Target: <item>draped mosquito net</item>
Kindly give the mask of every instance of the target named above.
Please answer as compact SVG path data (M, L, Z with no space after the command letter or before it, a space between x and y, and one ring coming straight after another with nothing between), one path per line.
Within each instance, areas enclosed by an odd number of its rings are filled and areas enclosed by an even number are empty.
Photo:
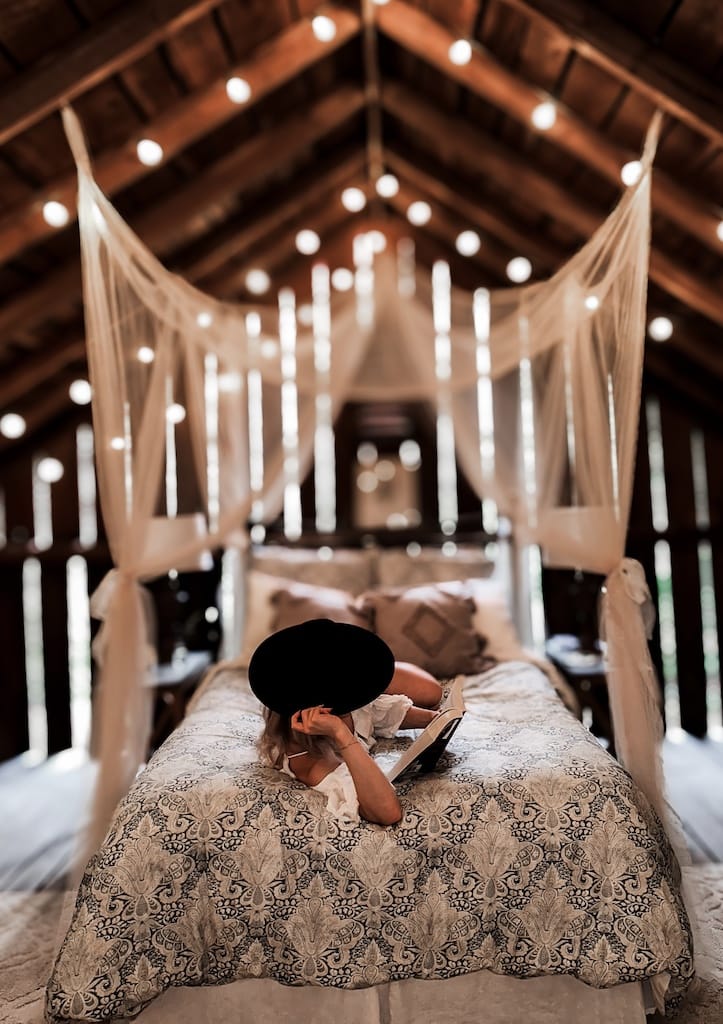
M658 746L661 735L658 688L647 647L651 600L640 565L624 557L638 424L649 245L651 168L657 137L657 120L650 128L641 161L641 176L586 245L548 281L504 290L462 293L451 286L447 264L437 263L431 277L415 273L407 249L397 261L375 256L367 234L355 240L355 288L347 295L330 294L328 267L313 269L313 323L305 328L297 318L293 292L281 291L277 303L245 306L220 303L164 268L128 227L95 182L79 125L71 110L64 111L65 128L77 163L87 340L100 500L115 569L95 594L92 609L105 620L95 651L100 668L96 714L100 768L89 851L101 837L113 808L144 758L149 726L145 682L153 660L147 596L141 582L180 567L205 549L243 543L246 522L274 519L281 510L290 537L301 531L299 482L315 464L318 529L334 529L334 419L346 400L425 400L437 408L440 514L445 530L455 530L454 455L477 494L511 519L517 542L539 544L545 563L606 574L600 629L607 642L607 673L618 755L663 819L665 814ZM195 480L199 507L194 537L174 529L179 518L166 481L175 464ZM186 410L183 435L172 427L177 405Z

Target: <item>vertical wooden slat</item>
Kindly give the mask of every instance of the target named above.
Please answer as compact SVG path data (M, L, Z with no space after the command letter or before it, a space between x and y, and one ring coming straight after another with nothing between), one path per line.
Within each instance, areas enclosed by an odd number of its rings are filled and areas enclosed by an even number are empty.
M0 574L0 620L2 624L2 668L1 672L3 709L0 718L0 760L11 759L29 748L28 706L25 667L24 628L22 590L22 565L3 565Z
M702 636L702 619L700 599L700 587L691 450L691 419L670 403L661 401L661 418L669 525L669 533L681 719L682 728L696 736L703 737L707 732L706 682Z
M71 746L70 696L67 619L66 565L64 561L47 560L43 563L41 573L42 595L42 618L46 709L48 737L48 755Z
M708 433L705 437L706 468L708 487L710 525L715 601L717 620L717 635L719 658L723 659L723 436ZM721 698L723 701L723 673L719 670L721 690Z
M51 498L53 537L54 544L78 540L79 529L76 429L81 417L77 420L71 419L66 428L53 437L48 439L43 446L43 453L59 460L64 468L63 478L51 485Z

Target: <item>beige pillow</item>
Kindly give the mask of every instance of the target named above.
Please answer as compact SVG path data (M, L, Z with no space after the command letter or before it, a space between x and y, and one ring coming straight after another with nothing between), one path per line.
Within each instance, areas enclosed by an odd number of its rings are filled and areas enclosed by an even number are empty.
M406 589L394 588L378 589L366 593L363 598L363 609L371 612L374 631L390 646L397 661L410 661L440 678L461 674L473 674L482 670L488 663L484 653L485 638L475 632L473 621L475 603L470 597L446 592L436 585L430 584Z
M526 656L513 621L506 591L501 582L495 579L469 579L439 584L441 589L459 596L471 596L475 604L473 623L476 632L487 639L485 654L496 661L526 660Z
M332 588L315 586L310 584L284 581L284 587L276 590L270 599L274 610L271 626L273 632L316 618L328 618L334 621L352 624L371 629L371 612L363 609L360 599L355 599L351 594Z

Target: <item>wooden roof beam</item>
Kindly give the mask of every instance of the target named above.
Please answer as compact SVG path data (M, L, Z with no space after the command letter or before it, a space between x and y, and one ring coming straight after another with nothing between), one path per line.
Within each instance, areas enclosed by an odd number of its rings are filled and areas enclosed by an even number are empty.
M458 83L529 127L532 111L547 94L514 74L481 47L474 47L471 62L460 68L449 61L448 50L454 39L453 34L433 18L402 0L392 0L377 9L376 15L380 29L396 42ZM546 139L560 146L621 189L620 171L623 165L639 155L616 145L603 133L588 125L559 103L556 122L545 134ZM723 243L716 234L723 212L713 204L697 198L656 168L653 178L652 200L654 210L666 217L714 251L723 251Z
M30 68L12 79L0 91L0 146L4 143L139 58L173 34L211 11L220 4L221 0L136 0L131 4L126 3L80 35L73 43L63 47L55 58Z
M360 30L360 18L345 8L331 6L324 9L334 18L338 31L331 43L321 43L315 38L308 20L297 22L255 51L250 57L211 85L178 102L143 127L143 134L152 138L162 146L165 164L188 146L238 115L241 108L230 101L226 93L226 79L236 74L248 81L252 91L251 98L243 109L248 109L273 90L285 84L343 45ZM54 234L57 229L50 227L42 217L42 206L49 198L61 202L72 212L76 209L77 177L74 171L48 182L30 198L0 217L0 263L8 261L24 249ZM137 160L136 147L137 137L133 136L122 146L103 152L94 158L94 177L106 195L111 196L154 171Z
M189 223L218 202L242 191L244 185L255 184L268 178L278 167L278 139L283 138L286 158L290 160L299 157L313 145L361 110L364 104L363 90L343 85L305 110L301 116L295 114L278 123L273 133L267 133L249 140L198 175L167 198L133 220L131 226L148 247L158 254L168 254L189 232ZM27 289L0 308L0 341L11 338L15 331L45 321L60 311L75 307L81 298L80 260L76 259L47 276L39 284Z
M49 351L44 347L22 361L10 372L4 371L0 380L0 415L9 410L11 406L25 397L37 386L43 383L63 370L69 365L85 358L86 351L84 338L75 335L61 345Z
M656 46L641 38L608 15L596 5L576 3L570 0L504 0L505 4L516 9L565 38L570 46L582 57L606 71L697 132L719 145L723 145L723 91L688 67L681 64Z
M490 177L497 185L508 189L512 180L516 189L542 212L572 228L584 239L588 239L604 219L605 214L572 195L569 191L532 168L512 150L506 148L473 129L466 120L434 110L431 105L421 102L412 90L398 84L385 86L382 100L385 109L415 131L420 139L431 140L433 151L440 137L444 139L444 160L454 167L464 166L473 174ZM676 264L670 257L653 247L650 259L650 276L660 287L693 309L717 323L723 324L723 301L718 290Z

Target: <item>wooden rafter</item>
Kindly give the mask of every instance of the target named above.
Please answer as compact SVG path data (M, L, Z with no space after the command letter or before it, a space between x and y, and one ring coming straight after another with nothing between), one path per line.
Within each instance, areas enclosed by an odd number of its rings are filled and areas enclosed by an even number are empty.
M134 61L176 32L214 9L222 0L139 0L125 5L80 35L77 40L51 60L18 75L0 90L0 145L7 141Z
M392 0L377 9L377 20L382 31L422 60L431 64L463 86L501 109L520 122L529 125L532 111L545 96L540 90L509 70L483 48L475 48L470 63L462 68L452 64L447 54L455 36L433 18L402 0ZM544 136L619 187L621 166L639 155L617 146L601 132L587 124L562 105L558 105L557 121ZM722 251L723 245L716 233L722 212L712 204L697 198L657 169L653 181L653 208L714 251Z
M223 78L183 99L145 126L142 133L160 143L166 161L238 114L240 108L229 101L225 86L226 78L236 74L249 82L253 94L245 109L252 106L275 89L287 83L346 42L360 29L360 19L348 10L334 6L326 9L333 17L338 31L330 43L318 42L307 20L295 23L252 54L250 58L231 70ZM46 224L41 214L43 204L48 198L62 202L69 210L74 211L77 186L75 173L69 173L50 181L39 191L0 218L0 263L7 261L29 246L52 235L55 229ZM120 146L101 154L94 159L94 175L104 194L111 196L152 172L138 160L135 148L137 136Z
M696 131L719 145L723 144L723 91L714 84L637 35L609 16L596 5L575 3L569 0L503 0L506 5L521 11L535 21L562 35L580 56L602 68Z
M255 260L263 242L270 238L276 240L289 221L334 195L342 188L360 178L364 163L364 154L359 149L341 160L335 159L315 168L306 188L305 178L296 183L295 191L282 202L264 209L262 213L238 219L211 234L184 253L182 261L173 267L189 281L209 291L213 289L213 274L217 275L220 289L215 293L221 295L223 290L221 270L234 259L247 252L253 252ZM0 382L0 411L7 411L11 405L85 355L85 340L80 334L74 333L51 351L38 352L26 359L13 371L6 371ZM232 288L223 294L232 294Z
M363 91L344 85L306 109L301 116L295 113L277 124L274 131L249 140L214 164L163 201L133 220L131 226L146 244L158 254L166 254L189 236L189 222L220 201L268 178L278 167L278 139L283 138L286 159L299 158L313 145L362 109L364 101ZM58 270L45 276L39 284L27 289L0 309L0 339L9 339L15 331L43 321L60 311L76 306L80 298L80 261L74 260Z
M589 237L604 219L604 213L575 197L567 190L533 169L515 153L471 128L468 122L433 109L431 105L421 102L410 88L397 84L384 88L383 107L416 132L419 139L428 140L433 152L438 149L437 141L444 138L443 159L453 166L462 165L474 174L491 178L499 187L508 188L511 180L524 198L542 212L574 229L582 240ZM723 324L723 300L718 289L685 270L654 246L650 258L650 277L664 290L692 308L715 322Z

